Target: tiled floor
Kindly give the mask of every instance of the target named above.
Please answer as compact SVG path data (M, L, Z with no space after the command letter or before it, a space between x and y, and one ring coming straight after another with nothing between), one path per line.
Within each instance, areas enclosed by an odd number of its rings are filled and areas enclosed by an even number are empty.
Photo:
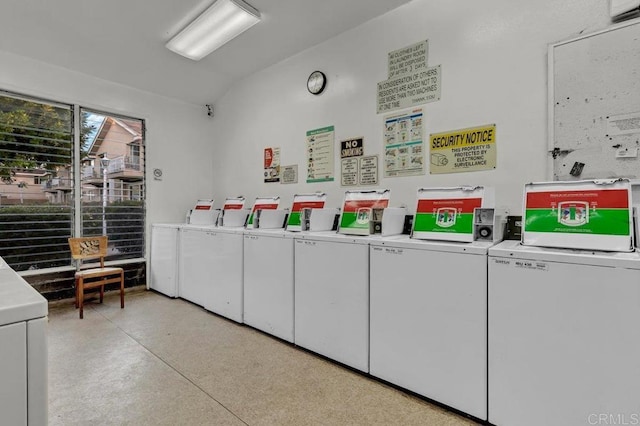
M106 296L104 304L90 303L85 308L85 319L81 320L70 302L51 304L49 320L49 421L51 425L121 424L140 425L467 425L473 422L254 330L211 314L192 304L146 291L134 291L126 295L126 308L121 311L116 295Z

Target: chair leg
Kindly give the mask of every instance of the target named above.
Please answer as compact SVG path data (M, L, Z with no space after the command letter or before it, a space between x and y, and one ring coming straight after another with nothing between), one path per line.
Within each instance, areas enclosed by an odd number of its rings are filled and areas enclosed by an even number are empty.
M78 300L79 298L79 315L80 319L83 319L83 315L84 289L84 285L83 278L79 278L78 295L79 295Z
M79 278L75 278L74 282L75 290L75 308L78 309L79 307L79 290L78 292L79 284Z
M100 288L100 297L99 301L101 305L103 303L104 291L104 283Z
M124 271L121 272L120 283L120 293L121 309L125 308L124 307Z

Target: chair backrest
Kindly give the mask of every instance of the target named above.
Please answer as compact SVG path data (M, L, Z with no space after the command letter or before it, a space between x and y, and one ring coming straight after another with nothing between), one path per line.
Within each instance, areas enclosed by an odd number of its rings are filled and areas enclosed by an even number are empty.
M92 237L85 237L69 238L68 240L72 257L75 260L95 259L99 257L101 266L104 267L104 258L107 254L108 242L107 236L94 236Z

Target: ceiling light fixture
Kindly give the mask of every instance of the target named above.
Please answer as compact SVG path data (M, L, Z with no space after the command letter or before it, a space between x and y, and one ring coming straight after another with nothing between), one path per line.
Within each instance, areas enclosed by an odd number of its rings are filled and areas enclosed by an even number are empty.
M167 49L193 60L199 60L206 56L245 31L260 21L260 12L242 0L216 0L213 4L175 36L166 44Z

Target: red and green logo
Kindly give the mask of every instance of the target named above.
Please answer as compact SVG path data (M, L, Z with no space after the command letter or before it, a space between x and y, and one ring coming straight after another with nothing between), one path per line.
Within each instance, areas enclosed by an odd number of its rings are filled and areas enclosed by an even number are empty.
M482 198L453 198L449 199L419 199L416 215L414 221L414 232L435 232L465 234L472 234L473 230L473 213L475 208L480 208L482 204Z
M600 190L532 192L527 193L525 208L525 232L564 233L606 235L630 235L630 220L629 193L627 189L612 189L608 190Z
M343 212L340 224L340 228L359 229L368 229L370 225L370 221L373 209L384 208L388 207L389 199L383 199L381 200L347 200L344 205Z

